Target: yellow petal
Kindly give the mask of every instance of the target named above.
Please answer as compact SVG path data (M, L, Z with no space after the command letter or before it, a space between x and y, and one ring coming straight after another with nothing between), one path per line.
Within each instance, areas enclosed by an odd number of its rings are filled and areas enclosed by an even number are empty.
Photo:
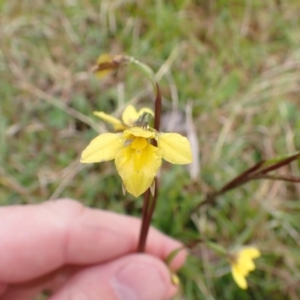
M100 65L106 63L107 63L111 64L113 61L113 57L110 55L106 53L105 54L101 54L98 58L97 60L97 64Z
M135 126L134 125L134 124L142 114L146 112L152 115L153 116L154 114L152 110L148 108L143 108L137 112L137 111L133 105L128 105L125 109L122 115L122 119L124 123L125 124L129 127Z
M123 146L124 141L121 136L121 134L106 133L100 135L91 141L89 145L85 149L82 153L80 163L89 163L106 161L114 159L117 151Z
M243 248L240 252L240 255L244 257L247 257L253 259L258 257L262 255L261 254L259 250L255 247L247 247Z
M250 272L245 265L241 264L239 260L236 261L236 262L232 264L232 268L233 266L238 272L240 274L243 276L247 276L249 273Z
M118 172L121 177L125 187L128 192L136 197L137 197L143 193L149 188L161 165L162 159L162 152L157 148L153 146L148 143L146 147L142 150L139 148L133 149L131 145L129 145L121 149L117 152L115 161Z
M124 134L124 138L130 138L131 136L138 137L149 138L153 138L155 137L155 133L151 131L144 129L140 127L132 127L132 128L125 130L123 134Z
M244 274L248 274L249 272L254 270L255 268L255 266L251 258L247 257L240 256L238 259L237 263Z
M106 122L112 125L113 125L115 131L125 130L127 127L123 125L123 123L118 119L112 116L101 111L95 111L93 114L100 118Z
M97 78L101 79L103 78L111 72L111 71L110 69L107 69L103 70L99 70L95 71L95 74Z
M132 127L139 117L139 115L134 106L132 105L128 105L123 112L122 117L123 123L130 127Z
M158 136L157 140L158 144L158 148L162 149L163 151L163 158L167 161L174 164L188 164L192 162L192 156L191 147L188 139L185 137L179 134L175 133L159 133Z
M148 144L148 143L147 139L146 139L142 137L138 137L134 138L134 139L131 144L131 148L134 150L142 150L146 148Z
M239 268L238 270L235 266L232 266L231 271L233 277L238 286L243 289L247 289L247 282L244 275L239 272Z

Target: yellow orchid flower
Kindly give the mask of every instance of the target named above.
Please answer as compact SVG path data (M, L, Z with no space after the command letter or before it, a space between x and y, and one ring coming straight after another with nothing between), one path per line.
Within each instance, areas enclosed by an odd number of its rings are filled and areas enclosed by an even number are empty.
M253 261L253 259L258 258L261 254L259 250L255 247L246 247L241 249L235 253L232 254L230 258L232 275L235 281L239 287L243 289L247 289L248 285L247 284L246 277L249 273L249 272L254 270L255 269L255 265Z
M144 114L145 112L150 114L154 117L154 114L152 110L148 108L143 108L138 111L137 111L133 105L128 105L123 112L122 116L122 120L120 120L112 116L101 111L97 112L99 111L94 112L94 116L95 115L108 123L112 125L115 131L122 131L131 127L133 127L138 118Z
M81 160L82 163L90 163L108 161L114 159L118 173L122 179L123 185L128 192L134 196L137 197L146 191L151 185L162 163L162 159L174 164L187 164L192 162L192 156L190 144L187 138L176 133L161 133L149 128L135 126L118 133L104 133L93 139L82 153ZM157 146L152 145L150 141L154 139L157 141Z

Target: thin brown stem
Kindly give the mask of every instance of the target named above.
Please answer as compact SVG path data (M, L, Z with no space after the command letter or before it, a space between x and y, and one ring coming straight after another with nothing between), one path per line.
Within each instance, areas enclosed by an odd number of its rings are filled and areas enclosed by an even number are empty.
M148 232L148 230L150 226L154 210L156 205L158 193L158 182L156 176L154 180L155 181L155 185L154 194L150 202L148 213L147 220L148 221L147 226L147 231L146 235Z
M158 182L156 176L154 179L155 186L154 184L154 194L152 197L150 189L147 190L144 195L144 200L142 216L142 222L140 232L138 247L137 251L141 253L144 252L149 228L151 223L153 213L156 205L158 193ZM156 88L155 111L154 127L158 132L160 125L161 107L162 105L160 89L158 84L156 82ZM154 138L152 142L154 146L157 146L157 142Z
M287 165L293 161L294 161L299 158L300 154L299 152L294 155L286 158L276 163L265 168L261 170L259 170L258 174L265 174L272 171L277 169L283 166Z
M142 222L138 246L138 250L137 251L142 254L145 250L146 242L148 233L152 218L154 210L156 205L158 192L157 183L157 178L155 178L155 187L154 196L151 195L150 189L147 190L144 197L144 205L143 209Z
M250 181L255 180L262 179L279 180L289 182L293 182L297 183L300 182L300 177L290 176L270 175L266 173L279 169L281 167L285 166L294 161L298 159L300 155L299 151L298 153L266 166L264 166L268 161L264 160L259 162L236 177L223 186L222 188L216 191L210 193L206 195L205 199L194 207L192 211L193 212L197 211L201 206L206 205L212 205L215 203L218 196L224 194L230 190L234 189L241 186Z
M149 207L150 201L149 201L151 196L150 189L149 189L145 192L144 197L144 199L142 215L142 221L140 229L139 241L138 246L137 252L141 252L140 253L144 252L145 247L145 243L147 234L147 220Z
M246 182L249 177L252 174L256 171L262 166L265 161L261 161L245 171L236 177L228 183L222 187L222 188L219 192L219 193L228 191L229 190L235 187L241 183Z
M257 179L261 179L278 180L283 181L296 183L300 183L300 179L299 177L289 176L284 176L268 175L257 175L251 179L253 179L253 180Z

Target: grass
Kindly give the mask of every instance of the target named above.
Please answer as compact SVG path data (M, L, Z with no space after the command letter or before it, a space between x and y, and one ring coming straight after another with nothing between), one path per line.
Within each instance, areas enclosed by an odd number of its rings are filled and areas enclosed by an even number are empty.
M91 114L95 110L119 113L121 107L129 101L141 106L148 103L153 96L146 88L146 84L133 69L129 69L115 77L100 82L88 72L100 53L123 53L134 56L149 65L156 71L163 93L164 124L168 124L171 114L185 118L186 103L192 103L192 117L200 153L201 172L194 183L185 168L165 164L161 177L160 197L153 221L154 225L170 235L182 240L204 237L229 248L237 244L256 244L264 254L257 261L257 270L249 276L249 289L243 292L233 282L226 262L217 258L209 249L199 245L180 274L182 286L180 299L293 299L299 299L300 265L299 237L300 189L296 184L263 180L253 182L220 196L215 206L205 207L191 215L190 211L209 192L220 187L258 160L297 151L300 146L299 90L300 62L299 39L299 1L224 0L220 1L122 1L112 0L92 1L1 1L0 39L0 205L36 203L52 198L69 197L79 199L87 205L139 216L142 205L141 199L134 201L130 195L123 196L120 181L112 164L79 165L78 160L82 150L96 133L108 130ZM175 121L169 129L187 134L186 121ZM299 164L295 163L280 172L299 175Z

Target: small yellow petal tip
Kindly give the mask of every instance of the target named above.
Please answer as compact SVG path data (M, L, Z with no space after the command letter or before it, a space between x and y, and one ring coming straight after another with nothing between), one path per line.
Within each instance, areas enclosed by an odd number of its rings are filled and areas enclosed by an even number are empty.
M150 191L152 196L156 195L155 194L155 180L153 180L152 184L150 186Z
M178 274L172 273L171 276L171 281L173 285L178 286L180 284L180 280L178 276L176 275Z

